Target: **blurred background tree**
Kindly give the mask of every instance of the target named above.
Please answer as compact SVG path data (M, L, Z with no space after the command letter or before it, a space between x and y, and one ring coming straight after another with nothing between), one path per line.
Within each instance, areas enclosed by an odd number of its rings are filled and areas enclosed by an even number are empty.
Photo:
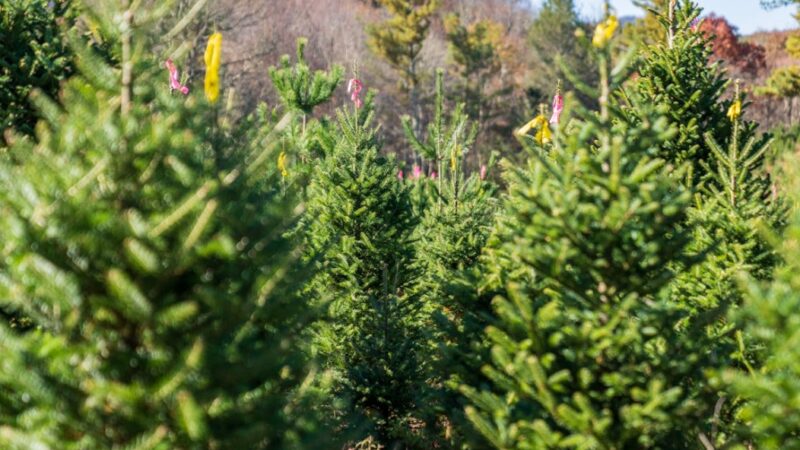
M643 47L664 41L665 37L665 30L663 24L658 17L663 17L663 13L668 10L668 6L671 0L642 0L640 1L634 1L636 5L643 9L644 15L640 18L635 19L633 22L624 27L623 34L623 41L628 44L632 44L639 45Z
M444 30L451 60L458 80L451 96L457 103L463 103L467 114L478 127L475 151L466 156L475 161L474 167L479 167L487 162L492 145L496 144L497 139L491 139L498 134L508 134L513 126L508 122L509 114L509 104L513 104L512 95L515 89L515 81L506 75L511 61L517 56L504 36L505 32L502 24L488 19L478 20L468 24L464 23L458 14L451 13L444 17Z
M578 16L575 0L546 0L531 23L528 32L527 40L531 53L531 69L532 77L529 82L528 95L532 103L531 112L541 103L549 104L560 80L563 84L564 89L568 91L574 90L574 86L569 82L562 69L566 66L583 83L590 86L596 84L596 72L591 55L584 43L576 37L575 32L579 30L589 33L593 27L591 23ZM578 91L579 99L592 105L597 99L588 98Z
M379 0L380 5L389 13L389 18L381 22L367 26L368 42L369 47L378 57L387 61L397 74L401 89L407 97L408 107L412 118L414 129L418 132L423 129L422 114L419 86L421 80L420 55L423 46L428 36L432 20L440 5L440 0Z

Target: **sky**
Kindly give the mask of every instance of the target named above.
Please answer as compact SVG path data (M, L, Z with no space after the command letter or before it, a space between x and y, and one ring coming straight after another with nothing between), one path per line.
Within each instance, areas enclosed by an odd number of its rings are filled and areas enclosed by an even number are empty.
M741 34L749 34L756 31L771 30L783 30L798 27L798 22L792 17L796 11L796 7L784 7L771 10L766 10L760 6L759 0L697 0L706 14L711 12L726 17L732 24L736 26ZM602 9L603 0L576 0L584 16L591 17L600 17ZM641 9L634 6L632 0L611 0L612 5L620 16L631 15L641 15ZM533 0L534 5L542 4L542 0Z

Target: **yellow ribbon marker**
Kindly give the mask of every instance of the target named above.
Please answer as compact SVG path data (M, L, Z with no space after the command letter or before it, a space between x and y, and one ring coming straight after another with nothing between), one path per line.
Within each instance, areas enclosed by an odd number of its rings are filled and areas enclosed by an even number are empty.
M610 42L619 25L617 17L611 14L605 21L599 23L595 29L592 42L596 48L604 48Z
M518 136L523 136L533 129L538 129L534 136L534 140L541 145L547 144L552 141L552 133L547 119L544 114L540 114L514 133Z
M204 87L206 98L211 103L215 103L219 96L220 87L219 70L221 62L222 42L222 36L219 32L210 35L204 57L206 68Z
M741 115L742 109L742 105L741 101L737 99L733 103L730 107L727 113L728 118L733 122L737 120Z
M286 159L287 157L285 152L281 152L278 158L277 165L282 177L284 177L284 178L288 176L288 172L286 164Z

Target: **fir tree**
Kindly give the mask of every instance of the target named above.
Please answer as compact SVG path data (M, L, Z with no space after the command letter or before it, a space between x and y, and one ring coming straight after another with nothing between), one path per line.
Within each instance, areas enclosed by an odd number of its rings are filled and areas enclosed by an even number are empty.
M744 293L737 283L743 273L762 281L771 279L779 259L772 244L765 239L764 230L780 231L784 225L785 209L782 201L775 195L774 186L763 162L771 140L757 135L754 124L743 121L737 108L740 104L737 98L732 109L733 134L727 149L718 145L710 133L706 134L707 144L712 151L714 169L709 174L689 211L689 220L693 225L693 241L687 250L690 255L698 255L702 262L690 269L676 267L677 276L670 289L670 296L675 304L687 310L691 320L707 324L705 330L696 328L709 342L709 368L735 367L743 371L754 370L762 364L765 355L757 337L743 332L740 325L728 319L737 314L744 301ZM706 437L709 443L718 445L735 430L740 401L726 393L718 400L714 431ZM713 387L700 385L705 390Z
M435 428L442 416L447 416L450 428L445 433L454 443L463 440L458 434L466 429L462 412L464 403L457 387L467 379L472 380L480 366L475 360L474 340L486 322L480 316L488 308L479 308L474 287L478 263L492 223L495 207L493 196L494 186L485 180L487 167L467 177L464 169L466 157L474 142L477 128L471 124L463 110L463 105L459 105L450 113L445 112L444 100L443 71L438 70L436 80L434 113L424 140L415 136L407 118L404 122L407 137L414 149L436 164L438 176L432 183L431 200L422 211L422 218L416 234L417 262L421 274L416 288L426 307L436 318L433 339L435 347L431 353L435 371L432 384L439 387L432 398L426 399L427 411L431 414L429 428Z
M657 16L663 27L661 42L646 54L636 86L639 97L666 106L669 119L678 130L678 136L663 147L660 157L674 163L690 162L694 173L685 181L698 188L688 212L687 224L693 235L692 243L686 248L687 256L701 262L691 268L675 265L676 279L671 283L668 294L675 306L686 309L697 339L708 339L708 367L734 366L742 369L759 365L752 340L726 318L742 304L742 293L736 282L740 273L747 272L762 280L770 278L777 259L772 248L761 235L760 229L782 226L783 207L771 192L773 186L765 166L765 155L770 143L769 138L758 134L755 124L742 120L743 101L737 85L733 100L722 100L728 81L716 64L711 64L709 42L692 24L700 13L693 1L670 2L666 11ZM715 445L724 433L738 405L726 395L718 399L715 431L703 436ZM705 383L698 383L696 389L713 389Z
M784 159L789 172L782 178L786 183L786 190L791 197L792 207L788 225L782 235L772 235L780 239L779 250L785 264L777 269L774 280L765 281L750 277L743 281L745 304L737 316L739 325L763 347L766 359L761 367L747 371L731 369L723 373L722 380L745 404L737 417L743 422L740 431L739 448L728 442L728 447L737 448L779 449L793 450L800 449L800 414L796 404L800 387L800 348L797 343L800 326L800 248L800 211L797 207L800 190L797 161L793 157Z
M69 2L49 2L45 0L0 0L0 133L9 128L14 128L18 133L33 134L33 127L38 119L37 112L29 100L29 94L34 90L39 90L50 96L56 96L61 81L69 76L73 70L72 53L60 31L62 26L67 27L66 20L69 15Z
M343 67L335 65L327 71L317 70L312 73L305 59L305 48L307 41L304 37L297 40L297 62L291 66L289 55L282 56L279 67L269 67L269 74L274 87L280 98L284 110L299 113L281 134L281 144L284 163L293 165L293 170L286 173L283 181L305 188L310 180L314 162L326 156L334 146L333 126L327 116L316 118L310 117L316 107L329 101L343 76ZM267 106L260 106L264 111Z
M312 286L319 297L330 298L327 321L316 329L315 346L326 368L331 369L337 378L334 394L337 399L348 401L350 405L341 425L350 436L372 435L380 445L390 446L408 439L409 422L416 407L417 392L424 387L426 364L421 356L424 349L422 306L413 289L418 275L413 266L415 256L411 236L417 220L412 212L408 188L396 180L397 167L393 160L379 154L380 145L372 125L372 96L363 107L354 111L340 110L338 116L339 131L335 148L315 169L309 192L306 235L307 256L317 261L320 267Z
M341 80L343 73L343 67L336 65L328 72L318 70L312 73L304 58L307 39L301 38L297 42L297 61L294 65L290 65L290 59L288 55L282 56L279 67L270 67L269 75L278 94L283 104L288 110L297 111L305 115L310 115L315 107L329 100L333 92Z
M116 448L159 449L243 448L294 449L309 421L295 415L301 398L293 394L306 374L295 342L309 312L294 286L302 281L297 250L282 234L295 220L293 196L281 194L274 158L273 127L268 124L244 131L215 124L216 111L202 99L202 90L187 97L170 93L165 70L147 51L153 42L144 24L153 23L159 9L150 2L139 3L136 9L111 1L95 3L95 19L116 38L108 44L121 63L110 66L85 47L75 46L82 70L66 84L60 105L40 95L36 102L47 122L40 123L37 144L18 140L0 162L0 241L0 304L4 310L24 314L30 326L16 327L0 321L0 346L5 358L0 370L0 447L10 449L87 449Z
M727 148L720 145L710 131L705 134L706 144L713 154L705 169L706 176L690 211L690 220L696 224L694 240L688 251L705 256L703 262L690 271L681 272L673 289L673 298L696 313L718 309L723 313L741 304L742 294L736 282L740 273L745 271L761 281L769 279L778 260L773 248L763 236L762 229L780 230L784 221L785 209L774 191L775 187L765 166L765 157L772 140L757 133L755 124L742 120L740 103L738 89L728 122L732 122L733 128Z
M710 64L711 50L708 39L694 28L693 23L701 13L693 1L682 0L678 6L674 1L660 11L652 10L661 25L660 38L645 50L639 69L640 75L629 95L638 95L641 101L653 102L664 107L671 123L679 130L674 139L660 147L659 157L670 163L676 164L689 163L691 170L690 182L695 184L705 176L713 155L704 135L710 134L712 139L724 147L729 141L733 129L725 114L733 102L723 99L729 83L718 64ZM634 121L640 110L635 107L630 107L625 110ZM622 105L627 101L623 94Z
M691 237L682 229L691 192L675 184L676 170L652 154L676 135L668 122L651 103L636 104L642 120L634 126L623 121L621 111L608 101L612 90L618 89L629 73L624 64L611 71L610 56L615 23L613 16L599 25L593 40L599 62L599 113L580 109L569 133L557 131L551 144L547 139L535 139L528 167L508 167L509 190L497 225L486 250L491 272L487 273L486 286L499 292L493 303L497 321L486 330L486 338L492 343L491 360L483 372L494 382L490 390L463 386L473 405L466 412L476 428L489 440L494 448L681 448L697 443L698 432L714 401L698 397L690 384L702 378L702 343L694 342L674 329L681 312L663 299L663 289L672 279L671 264L687 262L683 252Z

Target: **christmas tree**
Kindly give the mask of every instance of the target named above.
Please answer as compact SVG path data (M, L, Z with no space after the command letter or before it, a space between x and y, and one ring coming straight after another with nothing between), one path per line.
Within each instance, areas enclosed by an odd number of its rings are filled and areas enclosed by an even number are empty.
M730 139L733 124L725 117L733 101L723 99L729 83L719 65L710 63L711 50L708 38L698 31L696 25L700 12L694 1L682 0L679 5L675 1L663 2L664 9L650 11L661 25L658 39L644 51L639 70L640 76L631 88L625 90L621 96L620 103L625 107L629 96L638 96L640 100L652 102L663 107L670 121L679 130L675 138L661 146L659 157L670 163L676 164L689 163L691 170L690 182L695 184L707 174L713 153L704 136L708 133L719 145L726 146ZM640 110L632 105L625 108L630 120L636 121Z
M495 448L679 448L697 444L700 430L713 407L713 399L700 398L690 384L702 379L703 343L689 339L674 328L682 313L663 298L663 290L674 277L669 266L689 263L683 253L691 238L683 228L691 193L673 181L682 174L655 155L676 133L653 104L635 104L642 120L630 125L609 98L629 76L624 62L611 70L612 39L618 24L612 15L599 24L592 39L599 68L599 113L578 108L571 127L551 133L545 120L534 120L519 133L533 153L526 167L508 167L509 191L486 252L491 267L486 284L499 292L493 302L496 320L485 333L492 345L491 362L482 370L492 381L491 388L462 387L472 404L466 411L473 424ZM534 126L541 127L533 138L524 133Z
M494 185L486 180L488 168L483 165L478 172L466 176L464 163L474 143L477 127L471 124L464 112L464 105L458 105L449 113L445 112L443 74L440 69L436 79L434 113L425 138L415 136L408 117L404 121L406 134L413 148L438 169L437 178L431 181L431 200L422 211L421 223L416 232L417 264L421 274L416 288L429 312L436 318L433 334L435 347L431 353L436 374L432 384L439 387L426 402L430 424L427 428L434 428L445 415L450 423L446 434L453 442L461 439L453 430L467 430L463 425L463 399L457 388L465 379L473 379L480 365L474 353L475 338L486 323L480 316L489 308L480 308L475 287L475 273L492 224L495 208Z
M333 126L325 115L317 118L313 116L315 108L329 101L343 76L343 68L336 64L327 71L319 70L312 72L305 59L306 39L300 38L297 42L297 61L292 66L288 55L282 56L279 67L269 67L269 74L284 111L297 113L280 136L281 160L284 167L291 165L293 170L283 170L283 181L305 189L308 185L313 167L313 163L332 151L334 145ZM266 113L267 107L261 104L262 113Z
M117 65L109 65L84 46L75 46L82 70L66 84L58 104L40 94L35 100L46 121L39 124L36 144L20 139L3 156L0 169L3 250L0 267L0 305L4 311L24 317L21 323L0 322L1 347L5 356L0 372L0 385L6 394L0 405L0 447L12 449L173 448L295 448L313 425L306 415L296 416L303 399L300 384L306 377L305 362L297 352L297 339L311 312L294 287L304 279L297 249L282 235L296 218L294 196L281 192L273 139L279 125L245 122L244 129L226 127L214 102L220 91L221 34L212 35L206 52L206 90L181 85L174 66L149 53L154 37L148 32L162 10L150 2L108 2L96 2L92 15L80 18L91 26L103 29Z
M379 153L380 146L372 122L372 99L370 95L361 108L343 109L338 112L338 134L334 150L314 169L306 214L307 226L304 230L308 258L317 262L318 268L312 289L320 299L329 298L328 319L316 328L314 346L326 368L334 372L336 379L333 391L334 399L348 404L341 426L347 435L362 439L366 435L389 447L408 438L409 422L416 407L417 393L425 387L426 363L422 355L424 347L422 304L413 291L418 275L413 265L415 257L411 236L417 221L412 212L408 188L397 180L395 162Z
M800 211L797 207L798 195L798 165L794 156L785 158L784 165L786 172L782 178L793 205L788 224L782 236L773 235L774 240L780 240L779 249L785 264L776 270L775 279L767 282L749 276L742 284L746 290L744 305L737 317L739 325L763 348L763 354L767 355L762 366L746 371L731 369L723 373L722 380L744 404L738 416L741 423L739 440L727 444L732 448L784 449L792 450L800 448L800 417L796 403L800 389L800 369L797 339L800 328L800 264L798 244L800 236Z
M729 111L729 120L733 127L727 148L720 145L711 132L705 133L706 145L712 152L710 160L705 167L706 173L690 212L690 220L696 224L694 241L688 250L704 258L702 263L687 271L681 271L673 287L675 300L697 313L717 309L723 314L741 304L742 294L736 282L741 272L746 272L760 280L769 280L779 259L772 246L765 238L762 231L768 229L780 232L785 217L785 207L778 196L777 189L766 169L765 156L771 143L770 137L757 134L755 123L742 120L742 101L738 89L734 101Z
M765 228L781 229L784 211L767 171L765 155L770 145L770 137L759 135L756 124L743 120L742 114L746 105L737 83L733 99L723 100L724 91L729 82L717 66L709 62L710 44L696 29L699 11L693 1L683 1L679 5L672 1L659 17L664 29L662 42L647 54L636 86L639 97L667 106L669 120L678 128L678 136L662 148L661 157L676 164L686 161L691 164L693 174L685 181L695 186L696 192L688 214L687 226L693 231L693 238L686 255L700 262L692 267L673 266L676 277L669 287L669 296L675 305L689 313L698 340L708 339L708 367L757 367L760 358L754 348L756 344L727 317L743 303L742 292L736 282L742 272L748 273L760 280L769 279L779 259L760 231ZM718 430L729 424L738 404L720 392L719 409L726 420L714 427ZM710 441L718 440L723 433L717 432L705 436ZM713 389L706 383L697 383L697 390Z

